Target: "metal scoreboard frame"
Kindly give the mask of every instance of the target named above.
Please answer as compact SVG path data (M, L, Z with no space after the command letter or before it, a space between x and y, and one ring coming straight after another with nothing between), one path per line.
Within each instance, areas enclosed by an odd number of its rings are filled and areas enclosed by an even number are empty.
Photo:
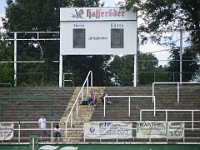
M63 61L63 56L66 55L137 55L137 14L132 11L127 11L118 7L73 7L71 8L60 8L60 65L59 86L62 87Z

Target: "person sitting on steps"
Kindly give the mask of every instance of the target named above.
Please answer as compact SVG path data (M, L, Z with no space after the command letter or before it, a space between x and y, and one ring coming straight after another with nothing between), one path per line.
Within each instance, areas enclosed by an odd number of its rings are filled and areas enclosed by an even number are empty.
M96 96L93 90L94 89L91 89L89 94L89 98L88 99L89 105L96 105Z
M103 106L104 102L104 97L107 96L108 96L108 95L105 90L106 89L102 89L101 94L100 98L99 96L100 104L102 104ZM107 97L105 100L106 100L106 104L110 103L109 102Z

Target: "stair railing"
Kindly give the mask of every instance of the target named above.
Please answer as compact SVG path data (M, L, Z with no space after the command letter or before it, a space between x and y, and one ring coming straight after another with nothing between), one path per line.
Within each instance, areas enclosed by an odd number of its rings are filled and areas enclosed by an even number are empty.
M192 129L193 132L194 130L194 124L195 122L199 122L200 121L195 121L194 116L194 112L200 112L200 110L193 110L179 109L159 109L155 110L151 109L141 109L140 112L140 121L143 121L142 117L142 113L145 112L152 112L152 111L156 112L154 111L159 112L165 112L166 116L165 117L165 121L169 121L169 117L168 116L169 112L177 112L175 113L180 112L191 112L191 120L189 121L184 121L185 122L191 122L192 124L191 123ZM182 121L180 121L180 122L184 122Z
M68 115L67 119L66 120L66 139L67 137L67 126L69 121L71 123L71 127L72 129L73 117L73 112L75 108L76 110L76 116L78 117L79 108L78 107L78 102L80 98L81 97L82 97L81 100L84 98L84 91L85 93L84 89L86 86L86 92L87 96L89 92L88 93L89 89L89 78L90 80L90 88L94 87L93 86L93 72L91 71L89 71L87 76L86 77L86 78L80 90L80 91L77 96L75 101L69 114ZM75 107L76 105L76 109Z
M185 84L200 84L200 82L153 82L152 85L152 96L155 96L155 85L157 84L164 85L173 84L171 85L177 84L177 103L179 103L180 99L179 101L180 93L180 85Z
M104 99L104 118L106 114L105 115L106 111L106 98L128 98L128 115L130 118L131 114L131 98L152 98L153 100L152 101L153 105L154 115L155 116L156 111L155 113L156 107L156 97L154 96L105 96Z

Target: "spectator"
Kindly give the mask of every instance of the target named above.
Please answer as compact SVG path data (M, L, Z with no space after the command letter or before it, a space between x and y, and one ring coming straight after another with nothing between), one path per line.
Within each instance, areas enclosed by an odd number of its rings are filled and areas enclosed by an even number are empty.
M96 105L96 96L93 90L91 88L89 95L88 101L90 105Z
M99 96L100 104L102 104L103 106L104 102L104 97L107 96L108 96L108 95L105 90L106 89L102 89L101 94L100 98ZM106 97L106 104L108 104L108 99Z
M60 132L61 128L60 130L59 125L56 125L55 129L54 127L54 141L55 141L57 137L57 141L60 142L61 134Z
M40 130L40 140L42 143L44 139L45 142L46 135L47 137L46 126L46 120L44 116L42 115L40 119L39 120L38 126Z

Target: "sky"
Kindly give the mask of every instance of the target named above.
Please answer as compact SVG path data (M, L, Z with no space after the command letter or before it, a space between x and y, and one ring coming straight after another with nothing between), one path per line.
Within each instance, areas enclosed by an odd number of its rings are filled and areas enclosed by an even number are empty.
M153 53L157 58L159 61L159 65L164 65L168 62L166 61L164 60L168 60L169 54L168 52L164 51L161 50L170 49L165 47L159 46L157 44L153 43L148 43L144 45L139 47L139 50L144 53L146 53L153 52ZM0 17L1 18L5 16L5 7L7 7L6 0L0 0ZM103 1L106 3L106 6L115 6L115 0L102 0ZM0 30L2 26L2 20L0 19ZM119 0L116 0L117 1ZM161 52L158 52L159 51Z

